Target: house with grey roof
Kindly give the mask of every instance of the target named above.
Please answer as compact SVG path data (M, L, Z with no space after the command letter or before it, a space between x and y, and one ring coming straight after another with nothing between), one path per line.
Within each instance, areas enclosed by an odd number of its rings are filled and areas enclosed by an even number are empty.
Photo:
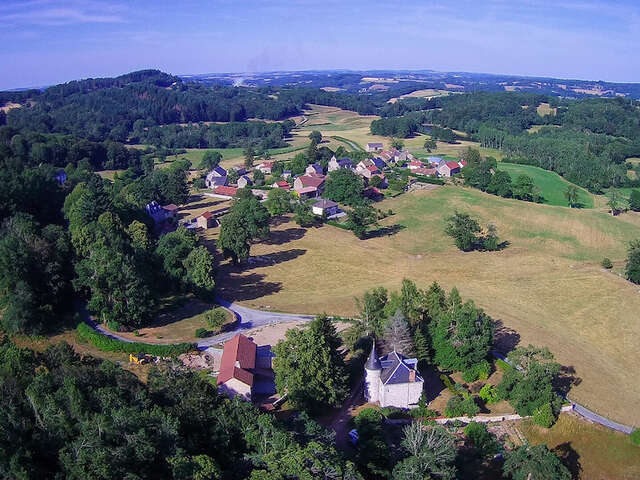
M417 369L417 359L409 358L394 350L390 353L382 357L378 358L374 343L365 367L365 397L368 402L377 403L382 407L392 407L408 409L416 407L422 394L424 384L424 380Z

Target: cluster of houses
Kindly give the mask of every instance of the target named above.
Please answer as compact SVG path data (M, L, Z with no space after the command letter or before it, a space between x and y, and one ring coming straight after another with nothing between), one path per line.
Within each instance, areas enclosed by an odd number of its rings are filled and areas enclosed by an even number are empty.
M225 343L217 379L218 392L232 398L237 396L247 401L258 401L262 398L275 393L275 377L272 367L273 354L270 345L259 346L251 339L240 333ZM365 380L364 398L371 403L376 403L383 407L393 407L407 409L416 407L424 389L424 380L417 368L418 360L407 357L395 350L379 358L374 344L364 368Z

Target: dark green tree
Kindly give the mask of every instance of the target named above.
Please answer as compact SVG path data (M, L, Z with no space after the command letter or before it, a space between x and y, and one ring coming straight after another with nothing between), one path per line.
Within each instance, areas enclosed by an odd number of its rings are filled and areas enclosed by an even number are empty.
M633 283L640 284L640 240L635 240L630 243L628 249L627 263L625 269L626 278Z
M208 150L204 154L199 166L202 169L211 170L215 168L219 165L223 158L220 152L216 151Z
M343 168L330 172L327 179L324 194L325 197L334 201L351 206L361 205L363 201L362 195L364 188L363 182L361 177L349 169Z
M249 258L250 246L254 240L267 238L269 234L269 225L270 215L268 211L252 193L247 189L240 189L228 213L222 217L218 246L223 252L225 258L231 258L235 264L244 262Z
M446 218L447 223L445 229L445 233L454 239L456 246L463 251L470 251L476 247L478 240L477 234L482 230L477 221L468 214L456 211L454 215Z
M569 207L572 208L578 204L579 195L579 191L577 187L574 185L568 185L566 190L564 193L564 195L567 200Z
M359 205L355 207L347 212L348 219L347 224L349 227L359 239L364 239L370 226L378 225L378 220L376 211L372 206L365 204L367 205Z
M321 143L323 138L321 132L316 130L313 130L308 136L311 140L317 144L319 144Z
M271 215L281 215L292 211L292 197L290 192L284 189L278 188L274 188L268 192L265 205Z
M525 444L508 453L506 457L503 469L504 474L514 480L529 480L533 479L556 480L571 480L571 475L568 469L561 461L556 454L550 451L546 445L541 445L531 446Z
M441 368L465 372L478 364L485 362L489 355L493 344L493 320L480 309L475 306L474 302L470 300L463 304L458 291L454 288L451 292L443 309L434 323L433 338L434 360Z
M630 209L634 211L640 211L640 190L636 189L635 189L631 191L629 202L630 208Z
M273 368L276 375L276 385L279 392L288 395L288 399L295 407L318 413L328 407L338 407L348 394L348 376L345 365L343 355L340 351L341 342L331 320L325 315L321 315L312 321L308 328L302 329L297 328L288 330L285 339L276 344Z
M506 171L500 170L496 170L489 183L486 189L487 192L496 195L507 198L512 196L512 184L511 177Z

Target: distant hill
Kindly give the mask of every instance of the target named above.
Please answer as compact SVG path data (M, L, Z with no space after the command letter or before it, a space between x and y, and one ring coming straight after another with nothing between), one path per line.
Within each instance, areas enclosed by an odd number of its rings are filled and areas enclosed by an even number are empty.
M640 98L640 83L617 83L598 81L505 75L458 72L438 72L430 70L410 71L402 70L398 71L388 70L356 71L334 70L332 71L297 71L245 73L202 74L184 76L181 78L208 84L218 84L256 86L303 86L308 87L338 89L348 92L375 92L413 85L417 89L435 89L456 92L495 91L520 91L545 94L571 98L623 96L636 99Z

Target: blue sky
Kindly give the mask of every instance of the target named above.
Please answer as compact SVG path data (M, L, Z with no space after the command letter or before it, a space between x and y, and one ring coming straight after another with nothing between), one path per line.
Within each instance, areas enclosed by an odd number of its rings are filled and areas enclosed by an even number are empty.
M434 0L430 1L246 0L146 0L1 0L0 5L0 89L46 85L80 78L116 75L143 68L158 68L174 74L320 69L420 69L479 72L636 82L640 81L640 0L613 2L598 0Z

